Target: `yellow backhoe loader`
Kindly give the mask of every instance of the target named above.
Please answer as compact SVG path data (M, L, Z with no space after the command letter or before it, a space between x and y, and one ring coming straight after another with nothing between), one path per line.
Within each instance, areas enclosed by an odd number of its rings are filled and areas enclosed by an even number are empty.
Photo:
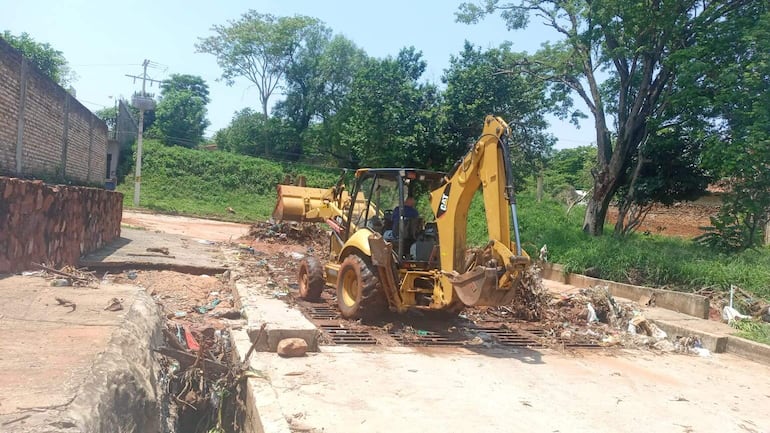
M329 262L321 264L314 256L303 259L298 270L300 296L308 300L318 300L326 285L336 289L339 308L343 317L366 319L387 310L403 312L410 308L418 308L458 312L466 306L496 306L509 304L517 292L516 288L530 263L529 257L521 247L508 142L511 130L500 117L487 116L480 138L448 173L406 168L370 168L357 170L351 193L346 192L343 178L329 190L288 185L278 185L278 200L273 216L277 220L325 222L331 227ZM483 249L472 254L466 252L466 232L469 208L474 195L481 187L490 242ZM412 196L428 193L432 215L426 221L407 208ZM511 242L511 224L514 238Z

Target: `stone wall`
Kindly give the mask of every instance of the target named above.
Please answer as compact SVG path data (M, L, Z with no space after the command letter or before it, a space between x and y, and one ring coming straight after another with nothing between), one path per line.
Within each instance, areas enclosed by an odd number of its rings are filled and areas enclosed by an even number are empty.
M0 173L29 177L57 176L76 181L103 184L106 169L107 126L69 93L37 69L17 51L0 38Z
M91 252L120 237L123 194L96 188L49 185L42 182L0 177L0 274L32 269L32 263L42 263L56 266L75 265L81 256Z

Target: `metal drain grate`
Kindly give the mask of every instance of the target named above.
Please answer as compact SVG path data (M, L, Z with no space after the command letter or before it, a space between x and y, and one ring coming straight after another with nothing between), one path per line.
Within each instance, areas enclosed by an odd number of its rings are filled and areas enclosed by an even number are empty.
M466 341L437 333L432 331L424 331L420 330L415 333L411 333L405 334L394 331L390 331L390 335L401 344L408 346L460 346L465 345Z
M312 319L323 320L333 320L339 318L339 314L337 310L331 307L327 306L313 306L309 308L309 314Z
M370 345L377 344L377 340L371 336L367 331L356 331L337 325L321 325L320 328L323 332L330 336L332 341L336 344L343 345Z
M519 333L514 330L510 330L505 328L475 328L473 331L486 334L490 336L498 343L504 346L522 348L544 348L543 344L526 335ZM543 337L543 331L536 329L534 330L528 330L526 331L539 337Z

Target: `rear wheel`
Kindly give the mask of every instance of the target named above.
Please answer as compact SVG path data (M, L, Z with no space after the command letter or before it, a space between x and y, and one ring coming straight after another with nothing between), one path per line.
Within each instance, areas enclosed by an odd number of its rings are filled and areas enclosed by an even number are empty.
M300 263L298 271L299 291L300 298L310 301L316 301L320 300L325 284L323 267L320 261L314 257L305 257Z
M343 317L350 319L369 319L375 317L385 311L387 303L380 289L380 283L372 267L367 261L356 255L352 255L345 258L340 267L337 288L338 306Z

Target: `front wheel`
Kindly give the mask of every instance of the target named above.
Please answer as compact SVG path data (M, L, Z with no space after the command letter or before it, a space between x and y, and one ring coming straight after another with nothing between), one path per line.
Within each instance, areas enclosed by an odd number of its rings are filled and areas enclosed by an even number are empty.
M314 257L305 257L300 263L298 271L299 290L299 294L301 298L312 302L320 300L325 284L323 267L319 260Z
M343 317L350 319L369 319L375 317L385 311L387 303L380 288L379 280L368 262L356 255L351 255L344 259L340 267L337 288L337 298L340 311Z

